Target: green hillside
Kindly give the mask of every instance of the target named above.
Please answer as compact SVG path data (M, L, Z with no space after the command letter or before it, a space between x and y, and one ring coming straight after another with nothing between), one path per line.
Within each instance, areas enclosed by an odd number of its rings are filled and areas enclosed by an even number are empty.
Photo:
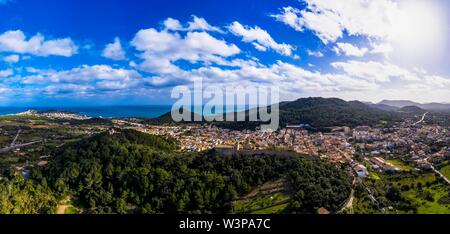
M307 124L311 126L310 130L316 130L327 131L327 128L335 126L347 126L354 127L360 125L367 125L374 126L381 123L391 124L402 119L400 114L396 112L379 109L357 101L347 102L343 100L335 98L303 98L289 102L283 102L279 104L280 122L281 127L291 124ZM252 122L248 121L249 112L244 113L247 121L237 122L215 122L216 126L227 128L240 130L245 129L254 129L260 126L262 122ZM159 118L150 120L150 122L161 124L162 123L173 123L169 112Z
M320 206L335 211L348 196L351 184L349 175L332 165L324 162L297 157L260 155L248 156L223 156L214 150L198 154L176 153L174 143L170 140L129 130L111 135L105 133L66 146L57 151L55 158L42 176L47 180L58 197L74 197L76 202L86 213L232 213L232 202L241 196L250 192L253 188L269 181L285 178L293 189L293 197L285 212L314 213Z

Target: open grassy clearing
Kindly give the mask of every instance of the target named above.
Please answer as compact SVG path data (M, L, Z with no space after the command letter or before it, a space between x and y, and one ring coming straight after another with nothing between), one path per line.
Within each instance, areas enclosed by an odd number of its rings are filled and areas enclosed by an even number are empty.
M410 177L402 179L393 183L400 188L410 188L406 190L402 189L401 196L407 199L417 206L417 214L450 214L450 204L443 204L439 202L444 197L448 196L450 189L447 185L436 181L438 179L434 173L427 173L414 177Z
M274 210L278 209L272 207L285 204L289 201L290 197L282 192L277 193L269 194L261 194L257 196L254 196L251 198L240 200L234 202L233 207L235 213L249 213L257 212L260 214L266 211L268 214L273 213Z
M446 178L450 179L450 165L447 165L440 169L440 171Z
M234 213L243 213L266 214L281 213L287 206L290 199L290 195L288 194L285 182L282 179L277 181L269 182L262 185L254 189L250 193L238 200L233 203L233 209Z
M427 183L431 183L435 181L436 179L436 175L433 173L425 173L427 174L422 174L415 177L407 177L400 180L394 183L401 186L405 185L410 186L415 186L419 183L423 185L424 187Z
M274 206L259 210L253 212L250 214L277 214L281 213L285 210L288 205L288 203L286 203L284 204L276 205Z
M376 172L375 171L371 171L369 174L369 178L377 181L380 180L381 180L381 179L380 175Z
M402 193L402 196L412 201L418 205L417 214L450 214L450 204L440 204L439 201L442 197L448 196L449 191L448 187L442 184L436 184L429 187L423 187L421 192L416 189L412 189L408 191ZM431 197L427 199L427 196L423 194L429 194Z
M385 160L389 163L403 171L410 171L414 170L414 167L408 165L398 160Z

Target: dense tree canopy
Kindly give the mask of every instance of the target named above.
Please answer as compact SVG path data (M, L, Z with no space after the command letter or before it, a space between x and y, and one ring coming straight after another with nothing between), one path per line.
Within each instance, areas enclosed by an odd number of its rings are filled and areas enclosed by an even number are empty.
M61 196L70 195L77 198L79 203L89 212L97 213L231 213L231 202L250 191L252 187L283 177L287 179L295 193L290 208L290 212L313 213L321 206L334 211L345 200L349 193L351 184L348 175L332 165L316 160L312 160L299 157L264 155L265 154L224 156L213 150L197 154L181 153L174 151L176 145L173 141L129 130L125 130L120 133L110 135L106 133L66 146L57 151L55 159L44 173L55 191Z
M26 180L19 176L17 176L9 180L0 181L0 214L26 214L49 213L53 213L58 201L49 187L47 187L45 180L40 183L36 183L32 180Z

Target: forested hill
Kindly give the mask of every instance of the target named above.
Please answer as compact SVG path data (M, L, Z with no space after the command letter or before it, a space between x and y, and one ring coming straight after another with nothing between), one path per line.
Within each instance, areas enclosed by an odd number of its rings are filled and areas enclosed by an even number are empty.
M404 113L421 114L426 113L427 111L419 107L415 106L406 106L404 107L403 107L399 109L398 108L398 112Z
M280 103L280 117L282 125L296 123L309 124L316 128L320 128L336 126L350 126L352 127L360 125L376 125L382 122L393 122L399 120L399 116L395 113L379 109L373 108L361 102L355 101L347 102L343 100L335 98L304 98L293 101Z
M401 116L397 112L384 110L356 101L347 102L343 100L335 98L318 98L304 98L288 102L283 102L279 104L280 116L280 126L283 127L290 124L308 124L312 126L312 129L326 131L326 128L336 126L347 126L354 127L360 125L369 125L373 126L381 123L388 124L400 120ZM227 128L240 130L243 129L253 129L261 125L262 123L245 121L246 122L215 122L216 125ZM169 112L159 118L149 121L155 123L169 123L173 122ZM248 121L248 111L246 114Z
M42 174L33 173L34 180L47 182L57 197L71 197L85 212L93 213L232 213L232 201L247 193L253 188L269 181L274 181L282 178L289 182L292 192L292 199L285 212L315 213L318 208L322 207L335 212L349 195L351 184L350 175L333 165L318 160L314 161L300 157L267 155L223 156L213 150L201 153L177 153L174 141L129 130L125 130L111 135L107 133L64 146L55 153L54 159L49 166Z

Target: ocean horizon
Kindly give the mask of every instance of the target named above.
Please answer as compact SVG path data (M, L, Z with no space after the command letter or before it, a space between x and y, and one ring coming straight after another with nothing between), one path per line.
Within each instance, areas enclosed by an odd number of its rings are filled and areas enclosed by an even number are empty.
M1 116L14 114L24 112L28 110L45 111L64 111L78 114L83 116L103 118L130 118L134 117L139 118L156 118L172 110L170 105L147 105L145 106L87 106L83 107L75 106L45 106L39 107L35 106L25 107L0 107L0 114Z
M11 115L31 110L42 111L62 111L74 113L83 116L102 118L157 118L171 111L173 105L141 105L143 106L132 105L128 106L124 105L116 105L112 106L40 106L18 107L0 106L0 116ZM224 113L225 111L217 111L213 110L212 112L205 112L204 115L207 115ZM235 106L235 110L247 110L250 106ZM198 109L192 106L191 111L198 113ZM227 111L229 108L224 107Z

